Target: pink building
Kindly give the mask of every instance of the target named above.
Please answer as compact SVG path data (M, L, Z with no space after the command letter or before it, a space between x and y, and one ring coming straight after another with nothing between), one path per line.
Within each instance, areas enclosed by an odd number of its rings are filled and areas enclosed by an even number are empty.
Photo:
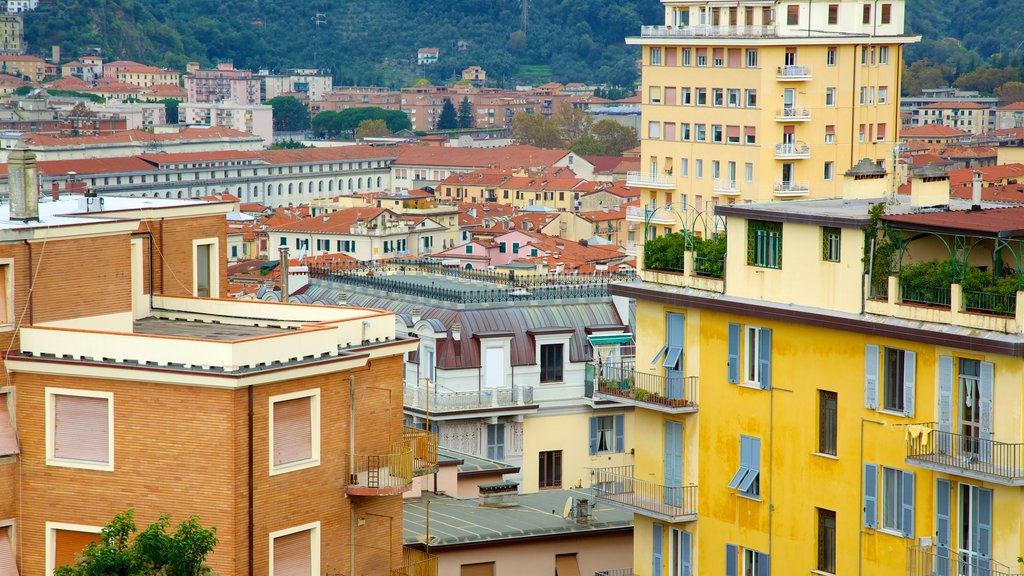
M261 80L249 70L235 70L231 63L222 63L212 70L197 70L185 78L185 87L187 94L188 102L197 103L213 103L230 101L241 105L257 104L261 103Z
M435 255L449 262L458 261L458 266L464 268L485 269L490 266L502 266L523 258L538 257L540 253L536 247L532 245L537 240L529 235L517 230L511 230L496 236L491 240L475 240Z
M268 105L256 104L238 104L228 101L217 103L198 103L188 102L179 104L179 122L187 125L222 126L243 132L247 132L262 137L268 147L273 143L273 126L272 107Z

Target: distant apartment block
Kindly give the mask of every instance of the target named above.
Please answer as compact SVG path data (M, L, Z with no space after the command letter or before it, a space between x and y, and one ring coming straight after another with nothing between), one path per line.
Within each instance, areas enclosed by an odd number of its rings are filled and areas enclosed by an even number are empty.
M23 54L25 51L23 24L22 16L10 13L4 14L0 14L0 53L14 55ZM8 2L8 10L10 10L10 2Z
M262 83L262 98L264 102L280 95L291 95L299 97L307 101L316 101L321 100L333 89L333 79L331 75L320 73L314 70L292 70L285 74L260 74L259 77Z
M31 82L41 82L46 75L46 63L41 59L33 56L15 55L0 55L0 73L24 78Z
M39 7L39 0L6 0L6 10L8 14L19 14L34 10Z
M271 106L258 104L237 104L229 101L214 103L199 103L187 102L179 104L179 122L186 125L220 126L260 136L268 146L273 143L273 111Z
M121 82L145 88L160 85L179 85L181 80L181 75L178 71L149 66L138 66L136 67L129 67L120 69L117 73L117 79Z
M417 62L420 66L433 64L437 62L439 55L439 48L419 48L417 56Z
M485 83L487 78L485 70L479 66L474 65L466 68L462 71L462 79L477 84Z
M370 107L376 107L388 110L401 110L401 93L381 87L369 87L348 86L344 87L334 87L329 91L322 94L320 99L310 99L310 113L315 114L324 111L341 111L349 108Z
M261 80L250 71L246 70L237 70L229 63L221 63L214 69L199 69L185 77L185 86L188 102L205 103L231 101L238 104L259 104L261 100Z

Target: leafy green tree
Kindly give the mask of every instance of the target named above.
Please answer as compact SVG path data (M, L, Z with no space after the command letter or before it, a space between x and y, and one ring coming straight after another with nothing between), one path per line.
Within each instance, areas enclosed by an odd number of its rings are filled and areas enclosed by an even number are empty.
M527 48L527 38L525 32L521 30L518 30L511 33L508 40L507 45L508 50L514 54L519 55L523 53Z
M380 137L389 136L391 133L387 127L387 123L383 120L371 120L367 119L360 122L355 135L357 139L362 139L374 137Z
M468 98L468 96L464 96L459 105L458 112L458 127L464 129L474 127L474 112L472 104Z
M116 515L101 531L99 543L92 543L87 546L74 564L56 568L54 576L203 576L213 574L205 562L206 557L218 544L215 528L203 528L194 516L178 524L173 533L168 533L169 517L163 514L156 523L151 524L142 532L138 534L133 509Z
M1020 69L1011 67L1003 68L981 67L962 75L955 80L954 86L966 90L973 90L988 94L993 94L998 87L1008 82L1021 80Z
M165 107L166 122L169 124L177 124L179 121L179 101L175 99L163 99L158 102L162 103Z
M633 148L639 145L637 134L634 128L620 124L612 120L607 119L596 122L591 129L591 134L604 145L605 149L607 155L616 156L622 155L625 151Z
M454 105L449 98L445 98L443 102L442 109L437 121L436 129L441 130L456 130L459 126L457 113Z
M277 96L266 103L273 107L273 124L275 130L290 132L307 130L310 126L309 111L303 103L295 97L289 96Z
M518 144L530 145L542 148L558 148L564 145L563 135L556 122L539 114L519 113L513 117L512 126L512 137Z
M905 67L901 84L903 95L920 95L923 89L941 87L948 84L947 78L955 73L952 68L931 62L930 60L925 59L916 61Z
M995 90L995 93L1001 103L1006 104L1018 102L1024 102L1024 82L1012 81L1004 84Z
M299 141L292 139L282 141L272 144L269 148L270 150L291 149L300 149L311 148L311 146L306 145Z
M593 117L581 108L574 107L571 102L563 101L558 106L553 116L553 118L561 131L564 138L570 140L575 140L589 133L593 123Z
M587 134L579 137L572 141L569 148L573 152L581 156L600 156L605 155L606 151L604 144L593 136Z

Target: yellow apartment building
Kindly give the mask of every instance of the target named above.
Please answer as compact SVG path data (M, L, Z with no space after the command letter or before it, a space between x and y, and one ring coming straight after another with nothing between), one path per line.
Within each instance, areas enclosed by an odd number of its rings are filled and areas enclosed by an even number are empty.
M1024 431L1022 427L1024 360L1024 278L1021 274L1024 208L981 202L979 178L973 200L950 200L948 179L941 173L922 173L912 179L913 196L890 196L891 177L867 157L844 175L843 198L718 206L728 252L718 268L695 267L695 253L688 253L680 270L639 270L641 281L613 286L612 294L636 298L636 363L601 379L596 396L635 407L636 452L633 467L594 469L593 484L599 502L635 512L634 575L643 576L811 574L892 576L1013 575L1021 574Z
M838 196L837 178L861 158L871 158L884 167L893 165L893 146L899 127L899 80L903 46L918 39L904 34L904 1L866 2L859 0L758 1L664 0L665 25L643 27L640 36L627 38L627 43L642 46L642 87L641 170L628 175L628 185L641 189L641 206L633 209L631 219L653 225L649 235L677 229L681 220L672 214L724 204Z

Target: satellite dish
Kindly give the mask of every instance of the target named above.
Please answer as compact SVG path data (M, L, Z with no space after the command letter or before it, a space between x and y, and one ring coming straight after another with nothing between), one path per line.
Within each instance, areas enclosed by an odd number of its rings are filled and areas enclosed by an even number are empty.
M573 501L572 497L568 497L564 507L562 517L568 519L572 513L573 507Z

